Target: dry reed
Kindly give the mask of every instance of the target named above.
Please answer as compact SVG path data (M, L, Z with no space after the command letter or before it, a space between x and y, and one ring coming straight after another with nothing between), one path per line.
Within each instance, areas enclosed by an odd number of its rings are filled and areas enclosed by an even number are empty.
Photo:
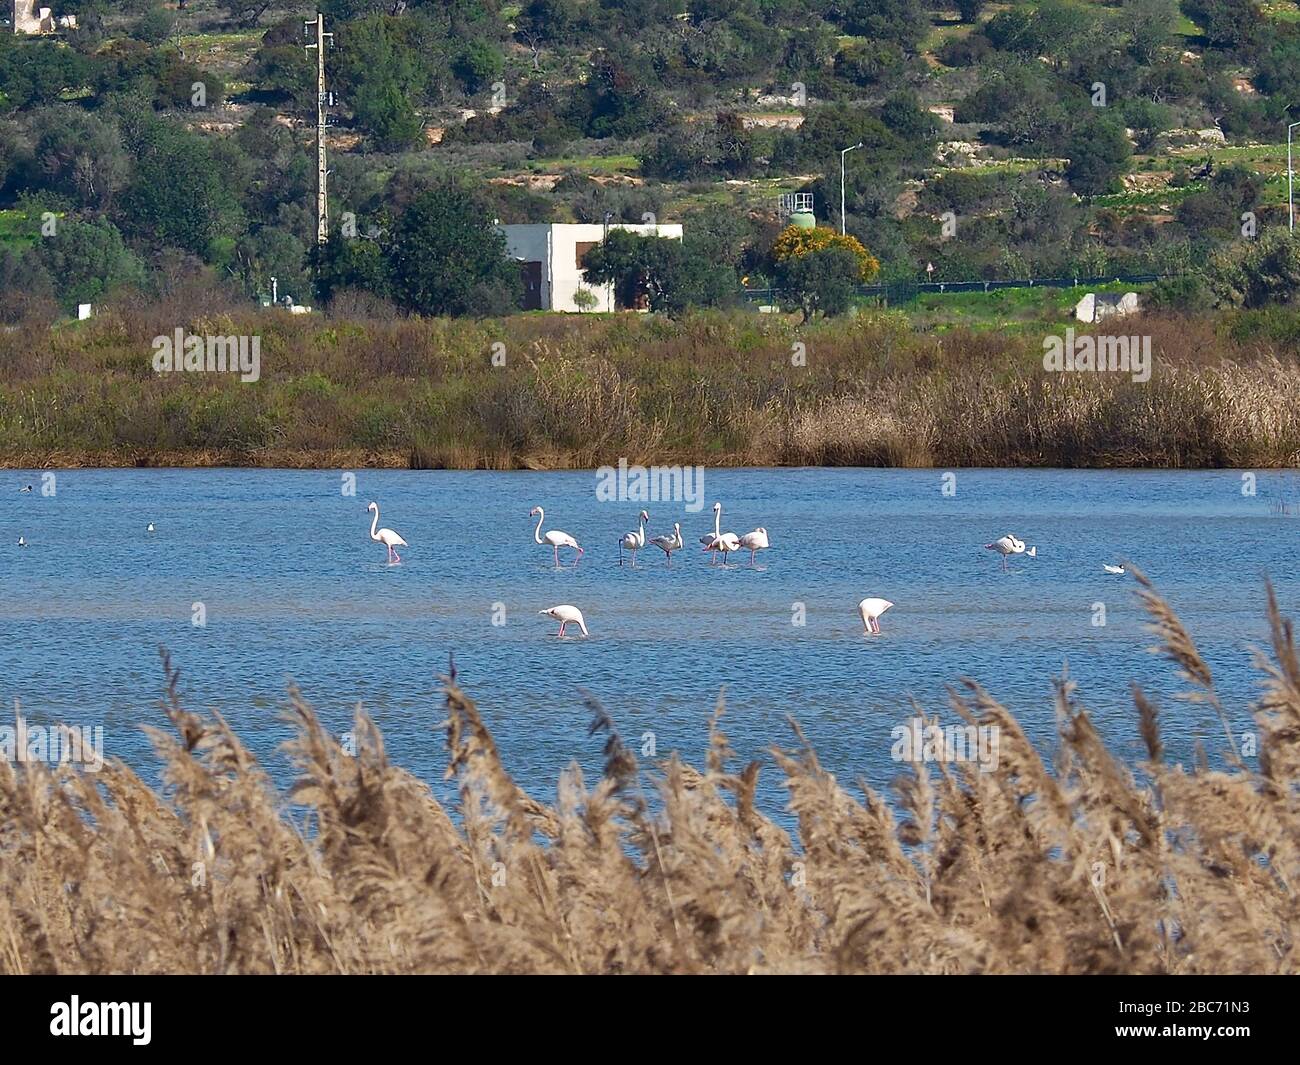
M171 665L163 709L171 728L152 730L166 785L154 791L121 763L93 774L69 765L0 762L0 973L499 973L1294 973L1300 875L1300 657L1269 589L1270 648L1258 654L1265 687L1254 709L1259 745L1257 770L1232 753L1224 770L1166 764L1155 704L1135 688L1136 725L1150 757L1142 765L1124 766L1108 752L1069 680L1057 685L1058 750L1050 770L1005 707L972 682L951 692L951 710L968 724L1000 730L998 767L984 772L973 762L914 763L897 783L894 803L866 786L857 798L824 769L796 726L793 750L772 750L798 827L797 841L754 804L760 763L738 767L716 710L703 771L671 758L642 767L603 708L591 703L592 731L603 739L604 773L589 787L576 765L562 772L552 806L527 795L512 779L473 701L448 677L445 681L447 772L459 799L446 809L422 782L389 762L379 730L358 710L352 754L330 735L296 689L289 694L297 784L281 795L226 721L185 710ZM1198 698L1217 701L1210 672L1175 613L1143 578L1141 595L1160 646Z

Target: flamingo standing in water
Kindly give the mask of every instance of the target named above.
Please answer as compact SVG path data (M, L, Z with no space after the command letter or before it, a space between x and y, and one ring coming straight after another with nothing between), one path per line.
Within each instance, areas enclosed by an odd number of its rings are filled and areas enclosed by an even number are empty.
M574 548L577 552L574 562L575 568L584 552L575 539L568 534L557 530L548 531L543 538L541 531L541 526L544 519L544 509L540 506L535 506L530 512L530 517L536 515L538 520L535 532L535 543L552 546L556 568L560 565L558 554L558 548L563 547Z
M565 627L571 623L578 625L584 637L589 636L582 613L577 607L570 605L558 605L537 612L560 622L560 628L556 635L558 637L563 637L565 633Z
M1002 557L1002 566L1005 572L1007 568L1007 556L1013 554L1026 554L1030 557L1036 557L1036 547L1031 547L1027 549L1025 543L1009 533L1005 536L993 542L984 545L986 549L998 551Z
M701 537L701 541L704 545L704 550L710 552L712 565L713 560L712 556L714 552L721 552L723 556L723 566L727 564L726 559L729 554L741 549L739 538L732 532L720 533L720 517L722 509L720 502L715 502L713 509L715 517L714 532L711 536Z
M661 535L653 537L649 542L665 552L668 566L671 567L671 555L673 551L682 549L683 545L680 523L675 522L673 536Z
M759 527L739 538L741 548L751 550L751 568L754 564L756 551L769 548L770 544L767 530L763 527Z
M620 553L620 567L623 563L623 552L625 548L632 552L632 567L636 566L636 553L646 545L645 525L649 518L647 511L642 510L639 515L639 526L638 530L626 533L619 541Z
M389 528L376 529L379 519L379 508L377 503L372 501L367 508L373 515L370 533L370 538L374 541L382 543L386 546L388 553L388 563L401 562L400 555L395 551L396 546L410 546L398 533Z
M869 634L879 635L882 630L878 619L882 614L893 606L893 602L877 597L870 597L862 600L859 604L858 609L864 625L864 633Z

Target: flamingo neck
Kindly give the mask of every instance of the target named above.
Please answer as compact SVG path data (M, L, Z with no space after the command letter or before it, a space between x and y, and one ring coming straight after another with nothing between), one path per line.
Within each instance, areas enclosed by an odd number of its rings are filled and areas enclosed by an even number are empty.
M715 524L714 531L715 539L720 536L720 520L721 510L715 510Z
M535 530L535 542L542 545L543 541L540 534L540 530L544 519L544 511L539 507L538 514L538 521Z
M379 518L379 508L376 506L373 517L370 534L371 539L377 541L379 538L376 531Z

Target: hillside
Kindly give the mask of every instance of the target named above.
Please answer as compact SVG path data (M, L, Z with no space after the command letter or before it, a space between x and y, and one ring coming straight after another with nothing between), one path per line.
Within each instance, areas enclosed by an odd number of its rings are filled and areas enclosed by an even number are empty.
M303 50L303 19L315 5L206 0L169 4L68 0L57 11L79 14L80 28L51 39L0 37L0 274L8 321L40 308L101 300L117 288L165 293L180 271L204 274L252 299L272 289L317 303L347 289L420 313L499 313L511 303L510 281L492 268L473 291L445 292L406 275L416 235L404 219L431 187L450 191L429 210L485 232L493 221L683 221L688 255L731 278L681 281L679 304L726 302L732 289L783 282L771 255L781 192L813 192L819 222L838 228L840 151L861 142L846 158L846 227L879 262L881 280L955 279L1198 272L1286 217L1285 131L1300 95L1300 8L1277 0L1127 0L1113 5L1062 0L925 6L917 0L700 0L537 0L523 5L481 1L321 0L336 47L329 49L331 206L336 242L321 260L314 259L314 60ZM1166 297L1196 306L1210 298L1197 281Z

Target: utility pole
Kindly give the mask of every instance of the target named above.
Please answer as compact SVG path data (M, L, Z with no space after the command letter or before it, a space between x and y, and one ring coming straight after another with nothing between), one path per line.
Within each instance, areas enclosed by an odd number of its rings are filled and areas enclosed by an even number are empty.
M317 52L317 111L316 134L317 160L317 241L321 246L327 243L329 234L328 219L328 172L325 140L327 125L327 111L329 96L326 89L325 58L326 40L333 44L333 34L324 32L324 16L318 12L315 19L305 22L306 35L310 38L314 33L315 41L305 46L308 51L314 48Z

